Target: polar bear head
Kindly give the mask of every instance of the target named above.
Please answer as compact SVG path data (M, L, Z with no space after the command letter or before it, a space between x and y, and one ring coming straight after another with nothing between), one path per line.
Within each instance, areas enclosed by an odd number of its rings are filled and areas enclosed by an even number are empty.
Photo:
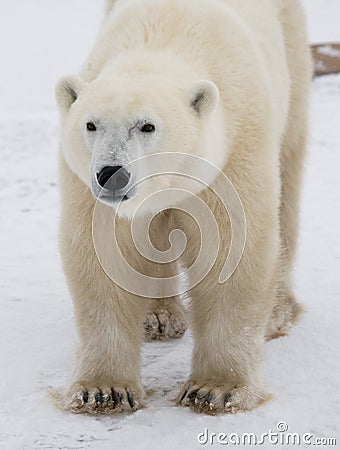
M60 80L56 88L56 96L61 115L62 131L61 142L64 156L69 166L91 190L93 195L102 202L112 206L120 204L123 215L132 213L140 202L157 191L176 188L185 189L189 187L185 176L179 176L174 172L187 173L193 166L193 160L186 160L182 155L190 155L209 162L220 169L224 167L226 156L219 91L215 84L209 81L197 81L181 86L166 80L151 76L143 79L98 79L90 83L84 81L78 77L66 77ZM197 191L203 187L198 185L189 189ZM165 155L172 155L168 163Z

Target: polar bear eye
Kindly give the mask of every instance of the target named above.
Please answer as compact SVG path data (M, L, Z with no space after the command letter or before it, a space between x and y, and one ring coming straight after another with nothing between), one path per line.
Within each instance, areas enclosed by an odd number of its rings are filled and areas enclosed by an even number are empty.
M92 122L88 122L86 125L88 131L93 132L97 130L97 129L94 123Z
M146 133L153 133L155 130L155 126L153 124L149 123L148 123L144 125L140 128L141 132Z

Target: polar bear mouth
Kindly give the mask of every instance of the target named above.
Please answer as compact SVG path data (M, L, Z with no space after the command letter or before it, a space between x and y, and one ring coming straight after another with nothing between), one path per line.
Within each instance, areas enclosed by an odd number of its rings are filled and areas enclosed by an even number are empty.
M96 187L94 190L92 186L92 193L95 198L102 203L103 203L109 206L115 206L121 203L125 202L129 200L134 196L133 194L125 193L119 194L112 192L111 192L106 189L97 189Z

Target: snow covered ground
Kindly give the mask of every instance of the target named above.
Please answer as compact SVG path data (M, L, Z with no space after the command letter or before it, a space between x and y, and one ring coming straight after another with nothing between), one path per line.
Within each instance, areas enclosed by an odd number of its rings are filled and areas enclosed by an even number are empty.
M1 311L0 340L0 448L11 449L194 449L201 448L196 436L207 428L213 433L264 433L276 429L278 422L286 422L291 432L313 434L312 443L317 438L340 438L339 342L340 292L340 176L340 75L314 80L310 153L307 160L302 209L302 225L299 254L296 266L296 291L308 311L289 337L267 344L265 366L267 383L275 396L273 401L249 414L213 418L195 415L188 410L175 407L171 400L175 397L180 383L185 380L189 370L191 345L190 334L177 342L144 345L143 379L146 389L157 388L148 401L147 408L130 416L96 418L66 414L54 408L46 397L46 387L64 385L71 372L75 337L71 302L61 269L56 241L59 206L56 166L58 141L58 120L53 95L53 86L60 75L77 71L91 46L101 19L101 1L84 0L1 0L0 30L1 56L0 97L1 101L0 124L1 279L0 284ZM340 0L305 0L308 15L311 41L340 40ZM268 442L263 448L272 448Z

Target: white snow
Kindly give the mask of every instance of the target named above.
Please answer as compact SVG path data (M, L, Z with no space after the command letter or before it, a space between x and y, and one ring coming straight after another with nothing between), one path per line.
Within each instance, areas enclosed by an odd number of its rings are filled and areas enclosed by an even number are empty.
M60 75L77 71L93 43L101 18L101 2L86 0L2 0L0 22L1 62L0 91L1 106L0 125L1 277L0 448L9 449L192 449L201 448L196 438L205 428L217 433L265 432L275 429L279 421L287 422L290 432L311 433L315 437L340 437L339 350L340 239L339 230L340 208L340 76L331 76L315 80L313 86L311 140L303 193L301 238L295 276L298 297L306 307L306 313L289 337L269 343L266 348L265 372L268 385L275 396L273 401L250 413L216 418L196 415L189 410L175 407L172 401L189 372L191 345L190 334L175 342L145 344L143 351L143 379L146 389L155 389L145 409L133 415L97 418L67 414L55 409L46 397L45 389L66 384L71 371L76 337L73 322L71 301L58 257L57 234L59 207L57 180L58 120L53 94L54 84ZM309 23L311 42L340 40L340 0L305 0ZM269 443L262 448L271 448Z

